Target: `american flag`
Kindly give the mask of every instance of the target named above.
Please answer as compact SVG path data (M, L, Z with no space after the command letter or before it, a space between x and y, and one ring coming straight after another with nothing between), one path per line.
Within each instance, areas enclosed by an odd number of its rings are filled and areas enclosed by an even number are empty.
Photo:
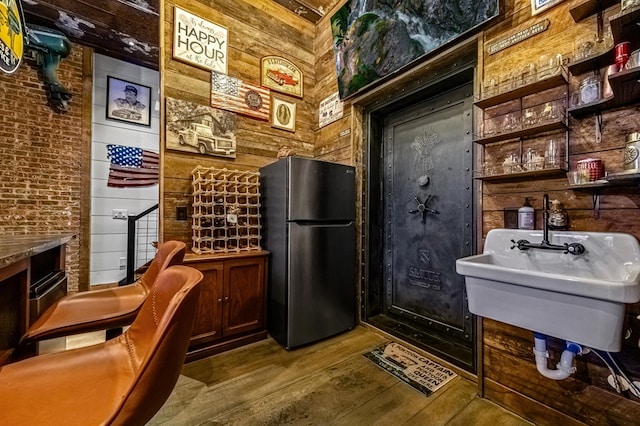
M107 155L110 160L109 176L107 186L112 187L132 187L151 186L158 183L159 179L159 157L157 153L139 148L109 144L107 147L108 154Z
M238 79L216 72L212 72L211 97L211 106L265 120L269 120L270 102L270 90L266 88L255 86L245 83Z

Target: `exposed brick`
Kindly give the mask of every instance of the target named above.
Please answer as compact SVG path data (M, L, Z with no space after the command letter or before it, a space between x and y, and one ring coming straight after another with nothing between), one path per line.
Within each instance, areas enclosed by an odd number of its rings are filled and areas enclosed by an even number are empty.
M82 70L83 50L75 45L70 55L62 61L57 75L66 88L73 93L69 111L64 114L55 113L47 104L47 95L37 69L32 61L25 61L16 73L10 75L0 74L0 165L0 235L37 234L80 234L80 210L82 143L81 139L82 119ZM69 278L69 290L73 292L78 290L79 252L78 240L74 239L69 243L67 258L67 270Z

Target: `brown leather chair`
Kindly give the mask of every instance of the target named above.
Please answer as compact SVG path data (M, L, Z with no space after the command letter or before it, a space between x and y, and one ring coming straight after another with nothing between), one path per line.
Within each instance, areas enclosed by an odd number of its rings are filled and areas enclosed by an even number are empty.
M0 423L8 425L83 425L143 425L152 418L168 398L176 383L183 365L190 338L200 291L199 283L204 275L194 268L180 265L171 267L160 273L157 282L132 325L121 335L98 345L38 356L0 367Z
M36 341L70 335L125 326L132 323L155 282L160 272L170 266L182 263L186 250L186 246L183 242L175 241L169 241L161 243L156 254L148 269L139 280L132 284L108 289L88 291L65 296L48 308L29 328L20 341L21 347Z

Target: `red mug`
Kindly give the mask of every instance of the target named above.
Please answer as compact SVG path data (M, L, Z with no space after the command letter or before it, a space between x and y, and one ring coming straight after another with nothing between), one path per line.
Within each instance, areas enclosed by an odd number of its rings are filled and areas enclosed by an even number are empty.
M626 41L620 43L615 46L615 62L617 66L619 71L624 69L624 67L629 58L629 52L630 42Z

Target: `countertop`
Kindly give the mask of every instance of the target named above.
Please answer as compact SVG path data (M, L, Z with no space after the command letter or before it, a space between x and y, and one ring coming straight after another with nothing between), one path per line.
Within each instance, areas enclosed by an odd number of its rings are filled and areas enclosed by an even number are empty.
M35 255L64 244L74 238L74 234L64 234L62 235L0 235L0 268L10 265L24 259Z

